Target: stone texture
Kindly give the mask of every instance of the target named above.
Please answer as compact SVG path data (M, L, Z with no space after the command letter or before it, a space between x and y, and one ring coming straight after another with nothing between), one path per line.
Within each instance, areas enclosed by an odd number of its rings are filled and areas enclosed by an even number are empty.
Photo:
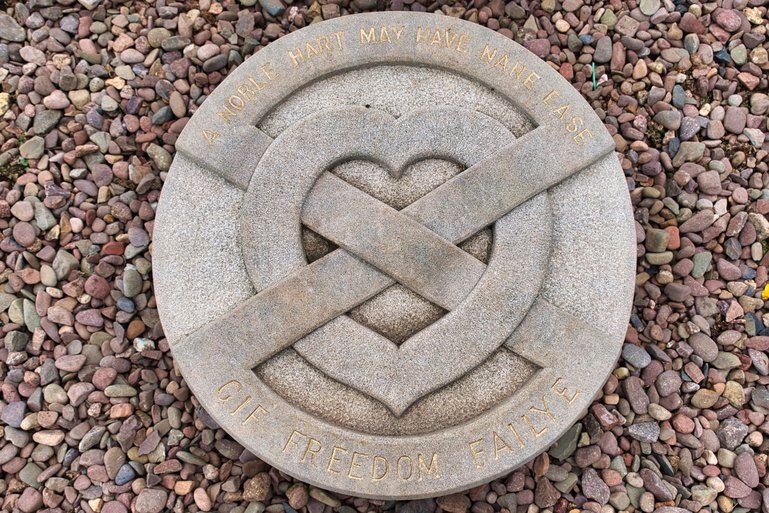
M531 91L515 87L480 60L456 60L454 71L432 71L443 62L435 50L417 54L375 46L353 46L343 59L331 59L285 78L279 91L268 85L257 103L243 96L244 111L217 115L217 102L236 101L222 93L255 75L269 84L271 73L259 67L268 60L281 68L293 41L316 37L319 29L311 27L272 44L236 70L198 110L180 135L154 230L153 268L160 314L177 364L212 417L256 454L287 471L346 493L366 493L385 498L446 494L479 483L536 455L565 432L606 378L624 338L634 268L633 233L624 180L611 153L615 143L582 99L554 72L522 48L499 36L494 42L543 77ZM323 448L318 458L358 469L352 446L380 458L364 463L383 479L355 482L344 474L312 472L294 457L310 440L340 439L352 462ZM503 440L511 454L496 459L488 436L474 443L469 459L461 431L489 432L507 417L526 420ZM325 24L358 33L368 23L402 24L412 38L425 17L413 14L375 14ZM557 87L548 100L570 101L590 130L569 136L558 119L534 97L547 95L546 87ZM343 315L372 299L369 308L385 307L406 327L395 340L385 338L395 330L368 323L372 315ZM277 394L286 401L243 406L244 418L221 415L232 400ZM404 452L383 436L417 435L421 453L403 458ZM554 505L557 492L548 479L540 479L534 501L542 508ZM469 33L472 49L490 33L463 22L448 20L455 30ZM409 319L402 304L437 305L427 319ZM169 168L170 156L154 142L146 150L161 171ZM407 86L413 76L434 77L446 90ZM227 54L210 55L202 68L211 72L227 64ZM256 439L246 433L268 414L271 427ZM383 72L395 85L390 92L369 85ZM470 504L442 498L448 511L466 511ZM597 480L587 480L603 503L610 497ZM534 436L525 422L547 426L545 437ZM141 290L128 282L125 272L122 291L128 298ZM309 434L287 426L290 418L313 428ZM229 332L228 345L213 344L215 333ZM501 369L515 369L518 378L501 381ZM333 91L334 103L324 104L323 90ZM198 227L193 233L179 228L180 220ZM559 292L565 287L581 293L567 298ZM425 159L418 176L411 168L417 160ZM561 273L585 265L585 273ZM419 64L421 71L402 67L406 63ZM598 188L606 192L598 197L586 192ZM598 338L610 345L596 351ZM356 63L377 63L355 71ZM440 159L460 165L452 171ZM440 463L441 480L431 478ZM494 223L493 237L483 231ZM418 296L405 304L405 293Z

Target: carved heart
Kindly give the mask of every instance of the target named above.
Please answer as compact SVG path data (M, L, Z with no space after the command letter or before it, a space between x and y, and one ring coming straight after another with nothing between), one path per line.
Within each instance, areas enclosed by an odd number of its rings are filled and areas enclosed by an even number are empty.
M343 163L329 171L354 186L399 211L463 171L462 166L446 160L426 159L408 166L400 176L396 176L382 166L370 161L357 160ZM395 284L367 301L349 311L348 315L356 321L399 345L411 336L441 318L447 311L400 284ZM488 263L492 242L492 230L485 228L457 246L484 263ZM311 262L338 248L335 244L306 229L303 233L303 245Z
M325 374L382 402L398 416L419 398L455 380L485 360L506 341L536 298L545 275L550 245L548 193L541 193L498 219L494 226L494 248L487 268L472 276L453 267L434 269L429 246L407 242L410 233L429 228L436 246L461 242L481 227L467 228L465 221L485 198L476 192L462 197L462 212L441 212L441 204L430 205L449 184L463 179L464 172L398 213L378 202L369 209L377 214L371 218L356 205L368 206L374 199L338 179L319 176L341 162L357 159L373 160L397 176L413 162L427 158L444 158L469 168L515 138L496 121L476 112L453 108L428 109L395 119L383 112L358 108L349 108L312 115L293 125L274 141L258 165L250 184L247 215L243 216L244 247L259 248L245 262L259 291L279 283L307 266L301 243L300 220L319 232L337 233L341 248L313 263L312 267L343 278L334 297L308 298L305 316L330 316L293 345L294 349ZM466 292L445 316L409 338L400 347L343 314L394 282L388 275L406 286L434 290L434 282L444 285L451 298L454 284ZM548 228L533 240L526 227L542 223ZM300 151L298 143L309 140L314 135L315 146L310 153ZM346 288L350 280L366 284L359 294ZM386 231L393 221L402 222L403 230ZM278 349L259 348L266 359ZM345 133L343 138L317 136L332 133ZM382 237L398 240L389 245Z

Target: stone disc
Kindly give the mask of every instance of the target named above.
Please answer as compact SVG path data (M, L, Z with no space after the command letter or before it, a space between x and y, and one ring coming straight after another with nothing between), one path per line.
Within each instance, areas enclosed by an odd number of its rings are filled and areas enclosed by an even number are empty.
M301 480L345 494L385 499L421 498L463 490L501 476L547 449L582 415L607 378L619 354L632 301L635 263L635 232L627 187L609 134L589 105L559 74L521 46L486 28L453 18L419 13L374 13L349 16L309 26L275 41L235 69L200 106L178 139L176 156L165 181L154 230L153 264L158 308L176 364L207 413L254 455Z

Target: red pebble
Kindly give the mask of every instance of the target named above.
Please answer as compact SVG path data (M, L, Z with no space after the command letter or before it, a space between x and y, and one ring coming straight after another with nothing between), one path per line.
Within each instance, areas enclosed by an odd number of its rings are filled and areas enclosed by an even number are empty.
M110 241L103 246L102 250L102 254L107 255L122 255L124 251L124 244L116 241Z

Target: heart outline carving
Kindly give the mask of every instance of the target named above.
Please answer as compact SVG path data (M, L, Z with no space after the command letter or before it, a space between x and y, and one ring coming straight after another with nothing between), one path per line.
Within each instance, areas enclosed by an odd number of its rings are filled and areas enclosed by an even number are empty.
M515 137L498 122L476 112L453 108L439 108L416 112L396 119L383 112L359 108L349 108L309 116L279 136L268 149L252 177L242 223L244 257L257 290L267 289L306 266L298 228L304 205L318 178L328 169L342 161L365 158L397 173L413 162L426 158L445 158L469 167L491 155ZM453 311L407 340L398 348L388 340L345 316L339 315L301 338L294 347L305 359L333 378L382 402L396 415L400 415L419 398L457 379L476 366L502 345L522 319L537 296L547 268L549 244L527 244L525 233L516 233L516 227L535 221L549 226L550 211L546 192L500 218L495 227L495 242L489 266L465 300ZM296 144L310 133L315 135L314 142L325 149L299 159ZM530 262L527 268L541 270L536 277L515 275L514 262ZM317 136L331 129L342 129L347 136L342 143ZM473 145L467 141L467 134L488 134L488 138L478 137L478 141L492 141ZM355 365L344 365L351 353L355 355ZM280 168L297 170L290 175L278 173ZM405 140L409 143L414 151L404 151ZM430 223L416 207L417 217ZM400 129L395 138L387 129ZM259 248L257 255L246 248ZM410 215L408 207L400 212Z

